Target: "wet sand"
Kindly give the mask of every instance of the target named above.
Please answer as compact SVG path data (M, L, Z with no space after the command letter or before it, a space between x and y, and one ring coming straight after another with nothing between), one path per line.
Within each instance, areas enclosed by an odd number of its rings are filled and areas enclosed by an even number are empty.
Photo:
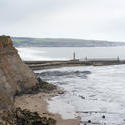
M37 112L42 116L52 117L52 118L56 119L57 123L57 125L79 125L80 123L80 117L79 117L72 119L64 119L60 116L62 115L57 114L53 114L49 112L48 111L48 105L47 100L49 99L50 101L52 97L57 96L59 95L56 93L50 93L52 94L44 93L39 93L37 94L26 94L21 96L17 96L15 99L15 104L13 104L17 107L19 107L23 109L27 109L31 111L32 112Z

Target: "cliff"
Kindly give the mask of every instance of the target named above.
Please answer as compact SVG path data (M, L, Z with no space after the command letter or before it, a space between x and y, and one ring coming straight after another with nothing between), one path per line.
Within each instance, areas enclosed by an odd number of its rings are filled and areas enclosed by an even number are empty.
M27 65L24 64L18 54L18 52L13 46L13 44L11 38L8 36L0 36L0 111L2 111L4 109L10 109L13 104L13 102L14 98L13 98L15 94L20 92L25 91L32 88L36 85L37 81L34 73L29 69Z

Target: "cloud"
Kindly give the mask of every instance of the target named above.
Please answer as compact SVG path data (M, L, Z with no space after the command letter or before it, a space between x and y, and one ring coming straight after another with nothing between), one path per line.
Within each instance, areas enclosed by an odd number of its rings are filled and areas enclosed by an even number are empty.
M0 28L1 26L0 34L7 34L17 36L41 37L70 37L74 38L93 39L101 39L108 40L125 41L125 38L123 33L125 29L125 13L124 15L125 10L124 5L125 7L125 1L123 0L68 0L23 0L19 1L15 0L1 0L0 3L0 16L1 14L0 21Z

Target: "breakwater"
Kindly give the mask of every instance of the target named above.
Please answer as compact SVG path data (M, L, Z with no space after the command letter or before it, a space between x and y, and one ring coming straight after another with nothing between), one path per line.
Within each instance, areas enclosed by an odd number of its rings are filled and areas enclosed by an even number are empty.
M27 64L32 70L40 70L44 69L57 68L64 67L79 66L83 66L90 65L97 66L112 65L116 65L125 64L125 60L110 59L104 60L106 59L94 59L92 60L93 59L84 61L76 60L67 60L61 61L63 60L51 61L24 61L26 65Z

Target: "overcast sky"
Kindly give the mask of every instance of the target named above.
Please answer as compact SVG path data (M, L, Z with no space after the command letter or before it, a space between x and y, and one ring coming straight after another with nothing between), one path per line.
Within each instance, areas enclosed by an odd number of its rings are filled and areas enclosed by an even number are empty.
M94 39L104 40L121 41L125 41L125 0L0 0L0 35L20 36L33 37L38 37L43 38L41 37L62 38L71 38Z

